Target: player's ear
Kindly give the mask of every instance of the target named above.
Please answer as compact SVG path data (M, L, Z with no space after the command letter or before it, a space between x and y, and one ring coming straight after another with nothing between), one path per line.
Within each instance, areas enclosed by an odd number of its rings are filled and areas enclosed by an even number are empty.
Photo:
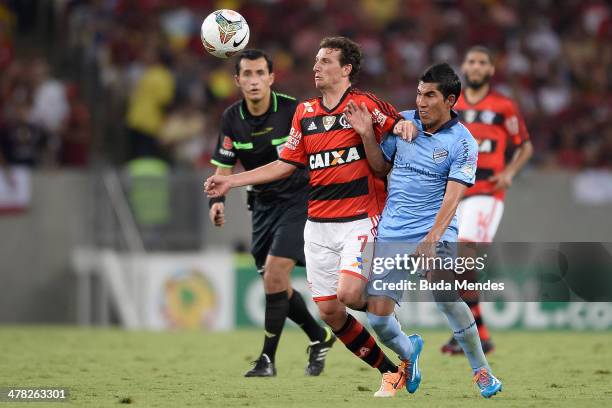
M457 96L453 94L450 94L445 101L449 108L452 108L454 105L457 99Z
M234 77L234 82L237 87L240 88L239 77L239 76L235 74Z
M342 67L343 76L348 77L352 71L352 64L347 64Z
M271 86L274 83L275 79L275 75L276 74L272 73L269 75L270 81L269 85Z

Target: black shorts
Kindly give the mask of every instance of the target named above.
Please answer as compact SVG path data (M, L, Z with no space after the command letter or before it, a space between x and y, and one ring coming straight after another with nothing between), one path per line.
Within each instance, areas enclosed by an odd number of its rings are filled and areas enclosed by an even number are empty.
M304 228L307 216L307 199L294 202L279 202L267 204L255 200L252 216L252 227L253 225L251 252L255 260L258 271L262 272L268 254L295 260L298 266L305 266L304 243Z

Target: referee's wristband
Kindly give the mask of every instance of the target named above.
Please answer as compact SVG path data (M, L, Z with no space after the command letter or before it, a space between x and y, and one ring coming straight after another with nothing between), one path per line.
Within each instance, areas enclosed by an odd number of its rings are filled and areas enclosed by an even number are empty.
M209 208L211 208L213 204L218 203L225 203L225 196L220 196L218 197L214 197L209 199Z

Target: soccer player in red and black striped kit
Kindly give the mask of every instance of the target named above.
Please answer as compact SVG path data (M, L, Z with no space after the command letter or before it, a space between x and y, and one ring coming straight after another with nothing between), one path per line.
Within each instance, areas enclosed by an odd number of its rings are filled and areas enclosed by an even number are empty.
M357 44L343 36L322 39L313 67L315 86L323 95L298 104L289 137L281 153L279 160L253 170L229 176L214 175L205 182L205 191L212 197L224 195L233 187L271 182L289 176L297 169L308 167L310 172L310 188L308 206L308 218L304 232L306 264L308 280L321 317L350 351L383 374L388 372L398 373L397 390L405 385L405 377L395 364L387 357L367 330L352 316L345 311L347 306L356 310L366 310L365 290L368 271L362 271L362 253L366 243L374 240L379 216L384 207L386 196L385 181L374 174L368 163L361 138L348 122L343 112L349 101L365 105L372 114L376 138L380 141L383 135L395 129L401 118L392 106L373 95L353 88L361 63L361 52ZM415 131L403 123L401 134Z
M457 210L459 229L458 237L460 242L489 243L493 241L503 213L505 192L511 185L514 176L527 162L532 155L533 149L523 118L512 100L491 89L491 79L495 71L491 51L483 46L473 46L467 51L462 66L466 86L455 106L461 121L477 140L479 147L475 186L467 190ZM483 352L488 353L495 349L481 315L478 292L474 291L466 291L462 296L472 311L479 331ZM452 337L441 349L442 353L459 354L464 352ZM506 162L506 154L513 149L511 161ZM471 250L462 244L461 250L467 251Z

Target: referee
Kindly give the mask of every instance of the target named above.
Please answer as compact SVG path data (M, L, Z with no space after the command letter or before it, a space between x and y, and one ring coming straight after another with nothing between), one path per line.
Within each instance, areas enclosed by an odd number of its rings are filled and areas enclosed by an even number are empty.
M263 277L266 299L264 344L262 351L253 368L246 373L245 377L268 377L276 375L275 354L285 321L288 317L304 330L310 339L308 364L305 371L307 375L317 376L323 371L326 354L336 339L329 329L321 327L310 314L300 293L291 287L290 274L295 265L305 266L303 231L307 214L308 174L305 169L296 171L289 178L256 186L248 192L248 205L252 213L252 240L251 251L259 272ZM251 170L277 160L289 133L293 116L298 103L295 98L271 90L274 79L272 59L261 50L249 49L236 57L234 81L242 93L243 99L233 104L223 113L218 143L211 163L217 166L216 175L230 175L232 168L239 159L245 170ZM215 226L222 227L225 221L224 204L225 197L211 198L209 216Z

